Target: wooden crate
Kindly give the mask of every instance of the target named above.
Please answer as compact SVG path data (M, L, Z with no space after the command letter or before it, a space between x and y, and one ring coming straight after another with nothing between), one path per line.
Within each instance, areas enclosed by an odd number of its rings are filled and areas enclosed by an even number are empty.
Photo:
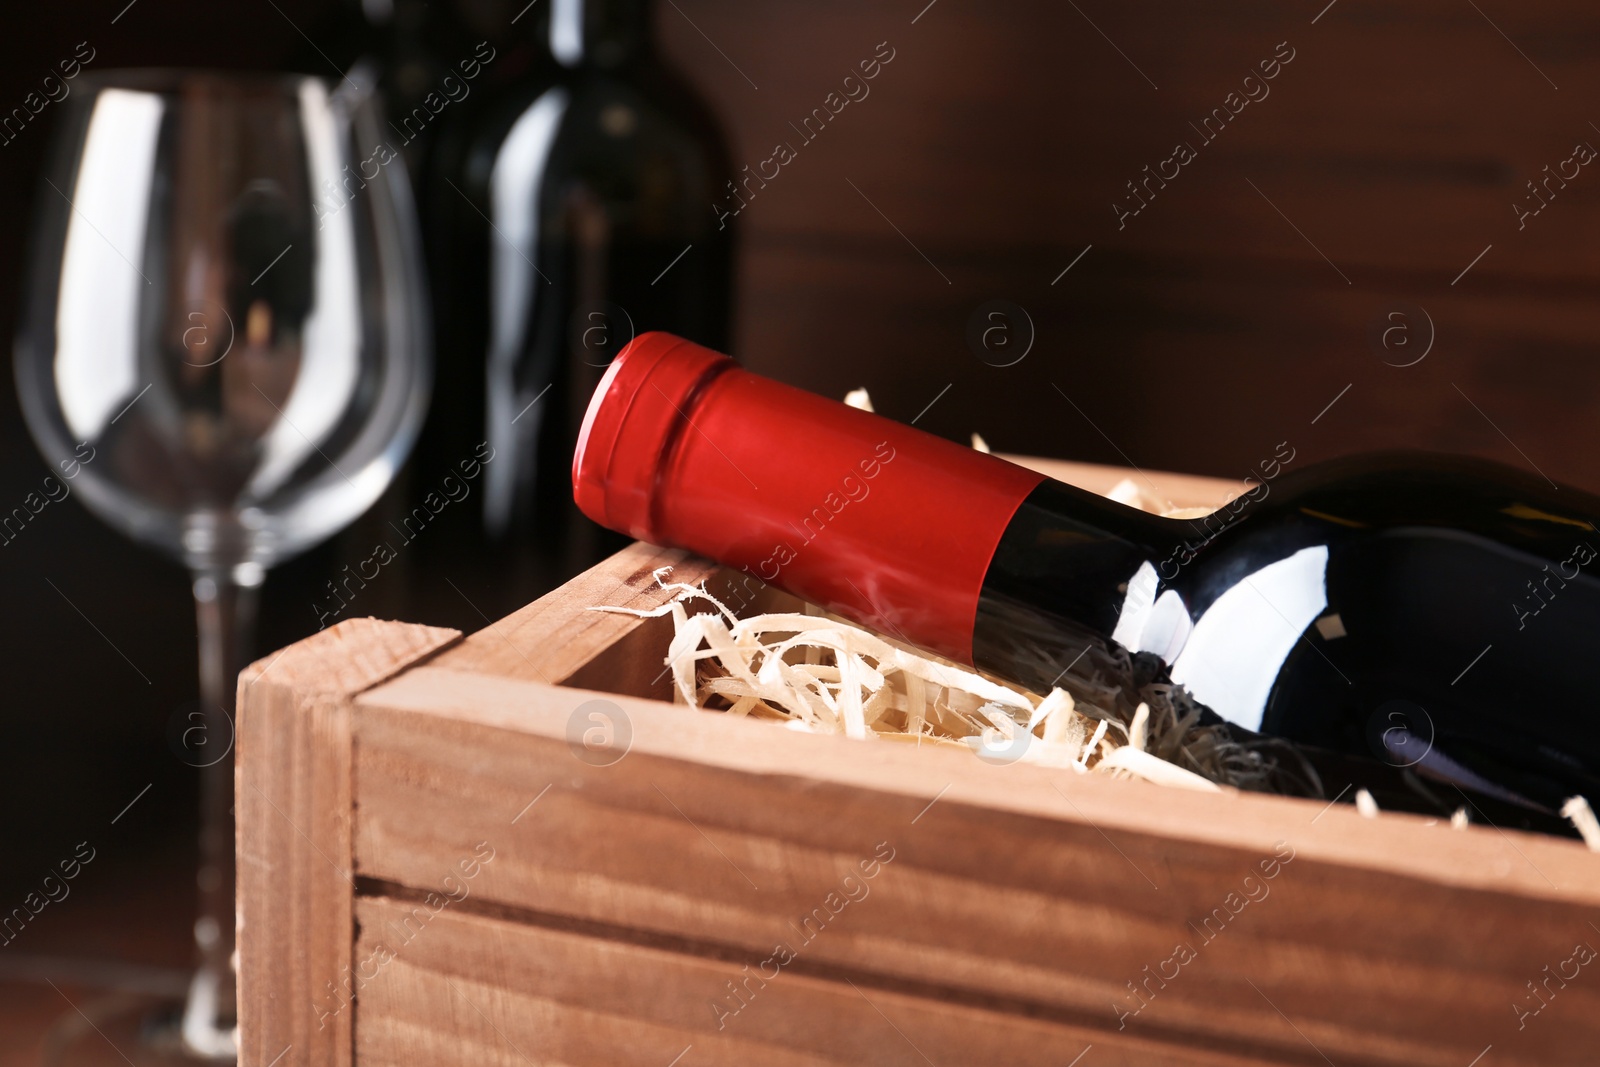
M1137 782L987 764L959 752L814 736L672 705L662 663L671 623L588 611L592 605L653 606L664 601L651 572L671 564L676 580L727 583L728 574L681 553L637 545L476 635L377 620L349 620L252 665L241 677L238 758L241 1062L249 1067L296 1064L713 1065L1402 1065L1416 1067L1595 1064L1600 1043L1600 908L1600 859L1574 843L1477 826L1463 831L1405 815L1363 819L1350 807L1252 795L1191 793ZM1216 503L1232 488L1211 480L1150 475L1176 503ZM1101 491L1122 475L1111 469L1040 463L1055 475Z

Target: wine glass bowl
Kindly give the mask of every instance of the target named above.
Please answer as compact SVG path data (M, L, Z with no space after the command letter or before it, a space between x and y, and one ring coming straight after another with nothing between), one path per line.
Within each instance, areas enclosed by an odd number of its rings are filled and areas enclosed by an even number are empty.
M16 372L28 427L51 464L73 472L86 503L106 522L200 570L229 567L266 568L337 531L371 505L386 487L415 436L428 392L427 327L404 164L379 164L363 146L382 142L369 91L347 79L331 88L320 79L296 76L241 76L182 71L135 71L89 75L65 105L53 160L41 191L30 288L17 347Z
M231 739L235 680L246 658L255 594L267 568L336 532L372 505L387 487L414 441L428 399L430 337L414 212L404 165L386 148L371 80L357 70L334 85L313 77L149 70L86 74L59 108L56 138L35 213L33 257L14 357L19 396L28 427L56 477L71 479L89 508L110 525L182 562L191 570L199 633L202 736ZM183 1014L180 1040L189 1055L230 1061L238 1048L235 1029L232 762L208 755L201 768L200 916L195 925L199 962Z

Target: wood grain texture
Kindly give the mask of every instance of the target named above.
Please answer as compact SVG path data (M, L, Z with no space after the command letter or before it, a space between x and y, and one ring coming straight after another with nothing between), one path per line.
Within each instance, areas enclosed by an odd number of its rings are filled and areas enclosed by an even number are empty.
M1387 447L1467 452L1545 471L1555 480L1600 489L1600 467L1590 435L1600 372L1587 354L1600 330L1600 253L1586 237L1600 217L1593 167L1565 185L1523 226L1512 208L1583 140L1599 145L1580 100L1600 87L1590 56L1600 18L1577 0L1544 0L1501 10L1414 0L1186 7L1146 0L1072 5L1026 0L995 6L879 0L816 3L801 14L781 5L695 0L659 18L667 52L716 104L733 134L736 166L757 167L783 141L800 153L740 213L743 247L737 351L751 368L830 396L868 385L881 411L909 420L948 385L954 386L918 425L960 441L975 429L1000 449L1241 476L1287 438L1308 461ZM988 367L971 352L964 331L979 305L1000 297L1025 307L1038 334L1031 354L1015 367ZM1439 344L1413 367L1385 365L1370 330L1403 301L1427 309ZM791 128L882 41L897 57L811 142ZM1285 41L1295 57L1212 142L1193 128ZM1199 154L1123 225L1111 205L1185 141ZM1423 325L1412 312L1408 356L1421 352ZM1311 421L1346 384L1353 388L1325 419Z
M457 631L361 618L337 624L248 667L239 678L236 759L236 850L238 866L240 1064L261 1067L293 1051L285 1062L320 1067L349 1067L353 1018L343 986L349 973L353 894L350 697L459 638Z
M1579 942L1600 938L1587 924L1600 902L1600 859L1574 843L1477 827L1463 832L1400 814L1367 821L1348 807L1248 795L1193 795L1139 783L987 765L963 754L807 735L641 700L421 667L361 696L355 709L358 873L381 884L432 888L475 840L491 841L499 854L472 885L473 901L516 908L526 921L584 924L597 939L669 938L680 952L758 965L780 941L800 945L804 964L930 998L1054 1022L1113 1042L1130 1031L1176 1049L1224 1052L1242 1061L1319 1062L1307 1039L1337 1063L1463 1065L1493 1042L1500 1064L1577 1064L1600 1031L1600 987L1575 982L1523 1032L1510 1006ZM571 723L596 699L631 746L615 765L595 768L576 756ZM870 890L810 938L803 920L858 884ZM884 843L895 853L871 881L844 881ZM1180 967L1170 963L1179 944L1198 957ZM1293 853L1268 880L1261 863Z
M823 978L786 967L767 981L748 979L743 1006L718 1013L713 1004L742 1005L727 990L750 975L740 963L472 912L470 903L441 912L362 987L357 1057L363 1065L430 1067L466 1063L514 1067L546 1063L588 1067L622 1064L791 1067L839 1067L862 1064L887 1067L921 1067L928 1063L1065 1067L1092 1045L1091 1062L1109 1067L1263 1067L1276 1061L1197 1049L1177 1052L1135 1032L1113 1038L1085 1029L958 1002L938 1001L876 984L869 976ZM362 931L357 956L382 958L398 941L393 932L416 907L412 902L365 896L357 904Z

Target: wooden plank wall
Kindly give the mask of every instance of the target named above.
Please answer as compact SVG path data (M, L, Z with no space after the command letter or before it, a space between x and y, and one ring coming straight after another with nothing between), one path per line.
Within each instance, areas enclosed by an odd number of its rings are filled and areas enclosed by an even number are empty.
M1600 142L1587 103L1599 86L1600 10L1568 0L1521 4L1356 0L1205 4L1032 0L824 0L804 5L683 0L658 15L669 52L727 117L739 161L757 165L779 140L796 142L800 154L742 212L745 255L739 346L749 365L829 395L866 383L886 413L909 420L949 383L954 387L918 424L959 439L979 429L997 449L1239 477L1286 439L1300 462L1374 448L1415 447L1478 453L1600 489L1600 453L1590 447L1600 364L1588 356L1600 331L1600 253L1589 239L1600 217L1600 177L1585 166L1521 231L1511 204L1529 196L1524 184L1570 157L1576 141ZM1004 370L978 362L963 339L969 314L996 297L1023 305L1036 324L1038 342L1024 362ZM848 105L812 144L790 130L884 40L896 51L863 100ZM1283 42L1295 57L1210 145L1191 130ZM1122 230L1111 204L1185 139L1199 155ZM1426 346L1422 308L1437 338L1426 359L1408 368L1381 363L1368 338L1374 321L1404 326L1412 347L1387 351L1390 363L1406 362ZM1408 320L1384 318L1409 303Z

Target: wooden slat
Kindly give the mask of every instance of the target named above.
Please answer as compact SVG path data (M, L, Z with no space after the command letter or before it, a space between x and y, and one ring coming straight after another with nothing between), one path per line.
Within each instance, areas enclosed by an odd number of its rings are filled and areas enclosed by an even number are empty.
M936 5L912 27L898 0L819 4L803 18L736 0L692 0L660 22L666 49L717 105L731 132L737 167L757 168L779 140L800 152L741 212L738 353L751 368L831 397L865 384L882 410L910 420L949 382L954 388L917 424L958 440L977 430L998 448L1242 476L1287 438L1302 462L1377 449L1409 448L1468 453L1541 470L1557 481L1600 490L1600 457L1586 435L1600 370L1591 353L1600 325L1600 254L1588 238L1600 216L1589 166L1521 229L1512 204L1535 204L1527 187L1596 135L1572 101L1600 87L1588 44L1600 30L1596 8L1571 0L1544 0L1502 8L1412 0L1327 2L1186 7L1141 0L1077 5L1017 0L1004 7ZM981 364L961 338L969 315L998 296L1028 309L1038 341L1023 363L1002 370ZM1403 300L1426 307L1439 334L1432 356L1413 368L1386 367L1371 350L1368 329ZM812 143L791 128L881 40L898 56ZM1192 128L1284 40L1298 55L1213 143L1202 145ZM1110 206L1185 139L1201 154L1122 229ZM1354 387L1326 418L1310 423L1346 384ZM730 67L694 28L701 26L740 67Z
M352 1016L341 988L348 974L353 927L352 899L350 697L459 638L458 631L360 618L339 623L248 667L239 677L237 734L236 845L238 863L240 1064L244 1067L263 1067L284 1054L283 1063L321 1067L349 1067Z
M1510 1008L1531 981L1570 956L1600 901L1600 859L1571 842L1477 827L1463 832L1400 814L1367 821L1348 807L1239 794L1189 794L1143 784L987 765L962 754L816 736L650 702L422 667L364 694L355 705L358 873L387 883L430 887L475 840L494 841L500 855L473 886L474 897L554 917L673 937L742 954L766 953L883 841L897 851L860 904L806 948L809 960L918 987L924 995L983 1002L1009 1013L1119 1035L1118 1004L1134 1005L1127 987L1188 943L1199 956L1126 1026L1181 1047L1222 1049L1298 1062L1306 1037L1336 1062L1461 1066L1493 1042L1501 1064L1580 1063L1572 1051L1600 1038L1600 987L1575 983L1522 1034ZM580 705L604 698L608 717L628 723L632 747L614 766L593 767L575 758L568 734ZM1254 884L1270 891L1209 940L1193 926ZM1257 872L1282 841L1296 856L1270 883Z
M735 167L765 159L777 139L792 142L800 156L753 198L739 219L755 242L795 234L835 244L870 234L900 239L867 204L841 205L839 167L960 286L964 280L937 249L1002 248L1053 239L1074 252L1085 244L1279 254L1319 265L1336 286L1344 283L1294 233L1242 179L1250 176L1341 266L1417 264L1456 241L1475 254L1462 225L1477 222L1516 232L1511 202L1543 165L1564 158L1585 134L1584 119L1561 105L1564 94L1592 90L1597 80L1580 43L1600 33L1596 11L1574 0L1544 0L1490 15L1516 49L1472 8L1414 0L1346 0L1312 25L1324 5L1239 4L1217 11L1142 1L1074 8L1041 0L1017 0L1000 20L985 6L932 10L912 29L899 7L887 2L822 5L801 22L734 0L700 0L684 8L762 87L757 93L683 20L663 20L668 47L722 107L742 150ZM898 51L864 100L850 105L809 145L789 128L885 37ZM1286 39L1297 54L1254 102L1209 145L1192 128ZM1200 154L1121 230L1109 205L1183 139ZM1566 206L1577 219L1596 211L1581 192L1586 172L1519 236L1531 237ZM1594 267L1576 237L1551 233L1562 266ZM1072 137L1040 136L1040 108L1061 117ZM903 256L937 284L937 275L909 248ZM785 48L770 39L781 28Z
M546 1063L590 1067L630 1064L761 1067L923 1067L928 1063L1065 1067L1092 1045L1091 1062L1102 1067L1225 1067L1312 1062L1301 1056L1272 1061L1194 1049L1178 1053L1136 1033L1113 1036L880 987L864 976L823 978L805 971L804 958L747 983L743 1003L729 995L728 984L747 980L743 961L710 958L473 913L469 901L434 912L424 926L416 916L417 902L364 896L356 906L362 932L356 957L374 960L358 1004L357 1055L361 1064L430 1067L468 1063L512 1067Z

